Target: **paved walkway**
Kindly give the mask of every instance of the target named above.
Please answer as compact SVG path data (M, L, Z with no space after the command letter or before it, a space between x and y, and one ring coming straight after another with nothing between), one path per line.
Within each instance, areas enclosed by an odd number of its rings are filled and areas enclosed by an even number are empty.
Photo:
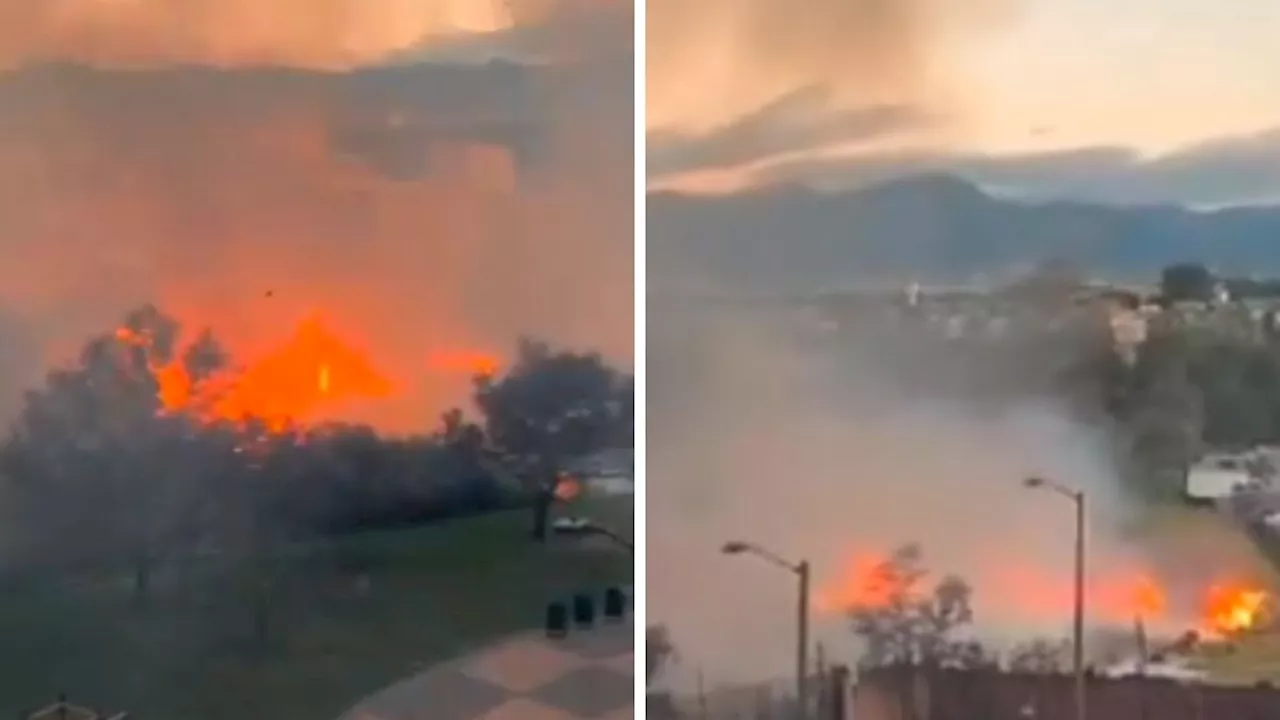
M634 637L632 620L612 624L601 624L590 630L572 630L566 638L553 640L540 630L521 634L479 651L433 667L370 696L344 715L340 720L586 720L629 720L634 717Z

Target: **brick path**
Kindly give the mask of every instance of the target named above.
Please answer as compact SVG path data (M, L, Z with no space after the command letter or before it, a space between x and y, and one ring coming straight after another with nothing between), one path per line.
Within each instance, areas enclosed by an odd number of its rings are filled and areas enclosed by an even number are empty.
M611 624L599 624L591 630L574 629L563 639L550 639L541 631L527 632L463 657L439 664L370 696L344 715L340 720L586 720L629 720L634 717L634 638L632 621L627 620Z

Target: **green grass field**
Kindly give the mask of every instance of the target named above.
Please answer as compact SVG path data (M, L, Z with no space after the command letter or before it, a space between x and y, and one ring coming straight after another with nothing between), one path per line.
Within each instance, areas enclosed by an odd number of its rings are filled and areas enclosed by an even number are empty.
M274 593L266 646L255 642L254 575L241 568L208 566L159 576L146 609L134 608L127 576L13 582L0 588L0 716L17 718L19 711L40 707L65 692L71 701L109 711L125 710L139 720L212 720L254 718L317 720L337 716L361 698L426 666L507 634L541 624L546 603L577 591L601 589L610 584L630 584L633 576L631 555L555 538L545 546L530 542L527 510L402 531L375 533L294 549L276 563L280 584ZM601 522L620 522L631 514L617 503L593 508Z

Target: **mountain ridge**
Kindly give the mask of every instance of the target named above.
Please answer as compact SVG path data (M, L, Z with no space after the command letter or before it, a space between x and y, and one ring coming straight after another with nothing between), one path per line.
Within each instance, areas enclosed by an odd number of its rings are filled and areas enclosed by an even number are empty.
M1280 274L1280 207L1259 206L1203 210L1171 205L1124 206L1068 200L1016 200L999 197L958 176L934 173L904 177L856 189L833 192L792 184L758 188L734 195L706 196L663 191L648 195L650 252L657 268L691 271L716 280L771 286L821 285L892 276L913 276L952 281L1007 272L1052 259L1065 260L1100 276L1130 279L1154 277L1165 264L1198 260L1230 274Z

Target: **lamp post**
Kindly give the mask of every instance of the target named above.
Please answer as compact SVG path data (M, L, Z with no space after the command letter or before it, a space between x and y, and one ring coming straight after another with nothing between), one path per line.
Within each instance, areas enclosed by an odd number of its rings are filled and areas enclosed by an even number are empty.
M1038 477L1031 477L1024 480L1024 486L1033 489L1046 489L1072 501L1075 509L1075 537L1073 617L1072 642L1073 650L1072 662L1075 687L1075 709L1076 720L1087 720L1087 702L1084 663L1084 640L1083 636L1085 605L1085 512L1086 500L1084 492Z
M733 541L722 545L722 552L729 555L748 554L756 556L795 575L798 587L797 606L796 688L796 693L799 715L802 720L808 716L808 667L809 621L810 568L809 561L790 562L770 551L752 543Z

